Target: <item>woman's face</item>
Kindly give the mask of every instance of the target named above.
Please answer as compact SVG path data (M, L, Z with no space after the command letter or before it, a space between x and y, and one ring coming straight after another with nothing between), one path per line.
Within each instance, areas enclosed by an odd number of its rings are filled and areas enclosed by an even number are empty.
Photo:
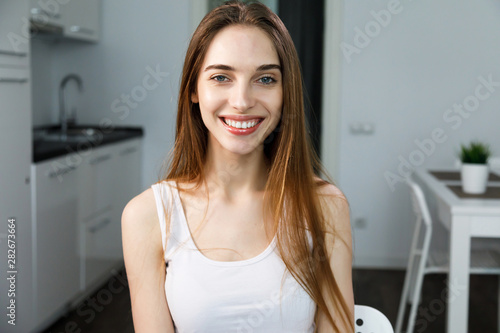
M202 118L210 133L209 144L215 145L237 154L247 154L252 152L263 143L266 138L276 127L280 119L283 100L282 87L282 80L279 57L270 39L265 32L256 27L236 26L229 26L218 32L210 44L198 76L197 91L191 95L192 103L199 103Z

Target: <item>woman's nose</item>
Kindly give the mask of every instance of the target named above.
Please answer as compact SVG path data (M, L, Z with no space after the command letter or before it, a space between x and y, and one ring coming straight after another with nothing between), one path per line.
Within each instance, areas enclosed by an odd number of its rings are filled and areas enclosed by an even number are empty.
M238 111L243 112L253 107L255 103L255 100L253 96L252 87L247 84L236 84L233 88L231 94L229 102L232 107Z

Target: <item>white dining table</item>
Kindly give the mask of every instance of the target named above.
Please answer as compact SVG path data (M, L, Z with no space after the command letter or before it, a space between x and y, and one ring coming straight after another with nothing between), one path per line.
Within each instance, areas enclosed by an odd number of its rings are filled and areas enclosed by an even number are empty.
M421 169L415 171L415 175L426 185L432 194L427 200L436 200L437 213L440 220L449 232L450 238L449 254L450 258L446 297L447 303L447 333L466 333L468 325L469 287L469 276L471 245L472 237L485 238L500 238L500 199L482 198L461 198L447 186L452 185L460 185L460 180L439 180L427 170ZM489 181L487 186L500 187L500 181ZM431 170L434 171L459 171L447 169L448 170Z

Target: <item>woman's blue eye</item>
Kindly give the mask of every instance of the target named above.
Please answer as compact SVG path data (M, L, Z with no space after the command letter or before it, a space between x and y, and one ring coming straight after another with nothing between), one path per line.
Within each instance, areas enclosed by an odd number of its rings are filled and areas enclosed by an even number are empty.
M273 83L274 81L275 80L271 77L263 77L260 79L262 83L267 84Z
M218 75L212 78L219 82L224 82L226 79L227 78L221 75Z

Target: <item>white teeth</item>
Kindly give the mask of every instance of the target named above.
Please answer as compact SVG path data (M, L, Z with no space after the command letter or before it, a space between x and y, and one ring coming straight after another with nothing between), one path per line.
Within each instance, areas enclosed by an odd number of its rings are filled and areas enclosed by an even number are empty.
M244 129L250 128L255 126L258 122L256 121L243 122L239 122L228 119L224 119L225 123L230 126L235 128Z

